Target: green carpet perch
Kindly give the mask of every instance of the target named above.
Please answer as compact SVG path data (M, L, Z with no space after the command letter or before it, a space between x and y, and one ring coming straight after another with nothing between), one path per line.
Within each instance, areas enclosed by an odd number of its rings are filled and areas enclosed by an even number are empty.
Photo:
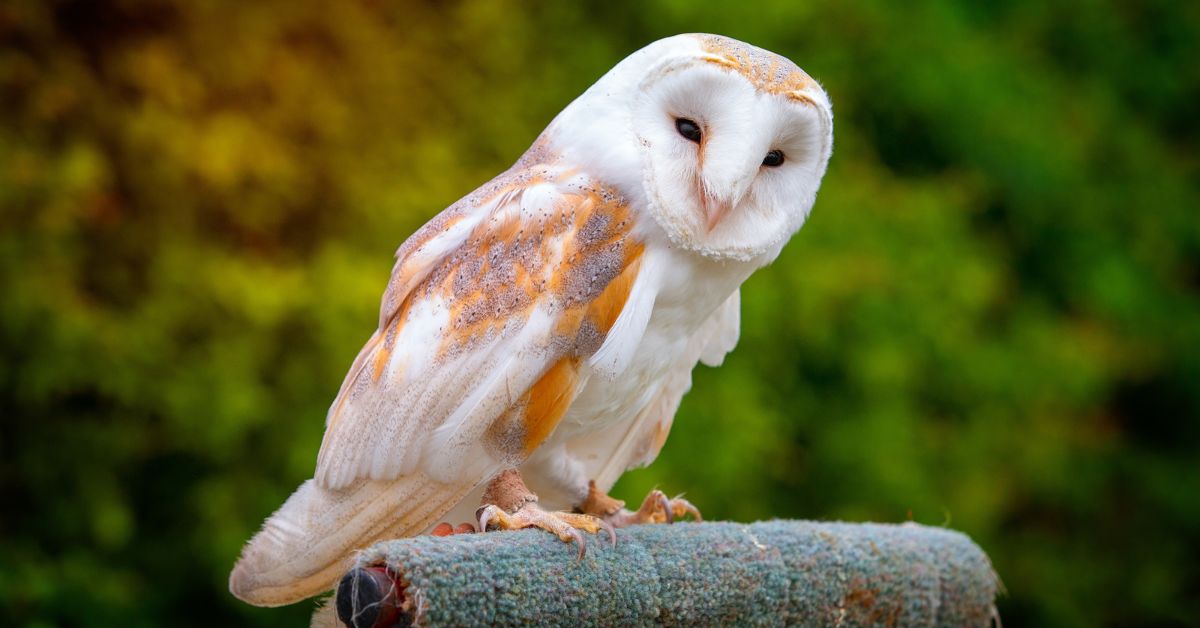
M577 562L574 548L539 530L412 538L380 543L361 554L339 588L335 605L342 618L358 617L357 625L508 625L549 624L654 625L813 625L984 626L995 618L993 603L1000 584L986 555L965 534L911 523L896 525L771 521L751 524L693 523L635 526L618 531L619 543L613 548L604 536L589 537L588 554ZM383 604L376 603L393 581L371 567L386 567L400 585ZM381 612L397 614L377 624Z

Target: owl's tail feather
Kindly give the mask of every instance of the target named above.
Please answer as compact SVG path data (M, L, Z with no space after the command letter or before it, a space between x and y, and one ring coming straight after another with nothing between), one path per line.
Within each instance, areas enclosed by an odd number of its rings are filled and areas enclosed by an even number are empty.
M304 482L246 545L230 576L229 586L232 594L245 602L258 606L278 606L293 603L332 589L340 577L350 566L354 550L366 548L379 540L419 534L447 512L472 489L472 485L446 485L421 474L413 474L386 481L362 479L342 489L332 490L319 487L313 479Z

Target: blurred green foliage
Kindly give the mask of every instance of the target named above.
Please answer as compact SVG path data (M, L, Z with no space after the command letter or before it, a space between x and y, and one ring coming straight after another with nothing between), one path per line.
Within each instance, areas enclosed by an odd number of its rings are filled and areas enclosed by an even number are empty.
M412 2L268 3L13 0L0 5L0 460L0 617L6 625L280 625L306 622L309 606L254 610L226 594L227 573L243 542L312 469L326 411L353 356L372 329L395 247L425 220L514 161L558 111L623 56L658 37L689 31L720 32L783 53L826 85L836 110L836 152L812 218L779 259L745 286L742 343L719 370L701 368L659 462L625 476L616 493L632 501L652 485L687 494L713 518L789 517L942 523L969 533L990 553L1008 588L1000 610L1008 625L1182 625L1200 618L1200 189L1200 4L1182 2L1112 2L696 3L678 0L631 3Z

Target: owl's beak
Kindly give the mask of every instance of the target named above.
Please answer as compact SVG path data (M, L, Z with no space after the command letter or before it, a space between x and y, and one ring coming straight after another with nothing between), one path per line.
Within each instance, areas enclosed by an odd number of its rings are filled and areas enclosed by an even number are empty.
M734 183L727 188L733 193L727 196L710 193L706 190L700 194L701 201L705 215L706 228L708 232L712 231L732 209L740 204L749 188L752 178L748 178Z
M713 198L706 194L701 196L705 214L706 224L706 230L710 233L732 207L732 203Z

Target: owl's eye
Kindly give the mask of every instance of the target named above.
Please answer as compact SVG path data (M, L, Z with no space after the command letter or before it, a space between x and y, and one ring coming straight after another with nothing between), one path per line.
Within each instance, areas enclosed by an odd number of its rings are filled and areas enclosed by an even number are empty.
M692 120L684 118L677 118L675 122L675 126L680 135L689 140L696 143L700 143L702 135L701 130L698 124Z
M769 167L778 167L784 163L784 154L779 150L772 150L767 153L761 165Z

